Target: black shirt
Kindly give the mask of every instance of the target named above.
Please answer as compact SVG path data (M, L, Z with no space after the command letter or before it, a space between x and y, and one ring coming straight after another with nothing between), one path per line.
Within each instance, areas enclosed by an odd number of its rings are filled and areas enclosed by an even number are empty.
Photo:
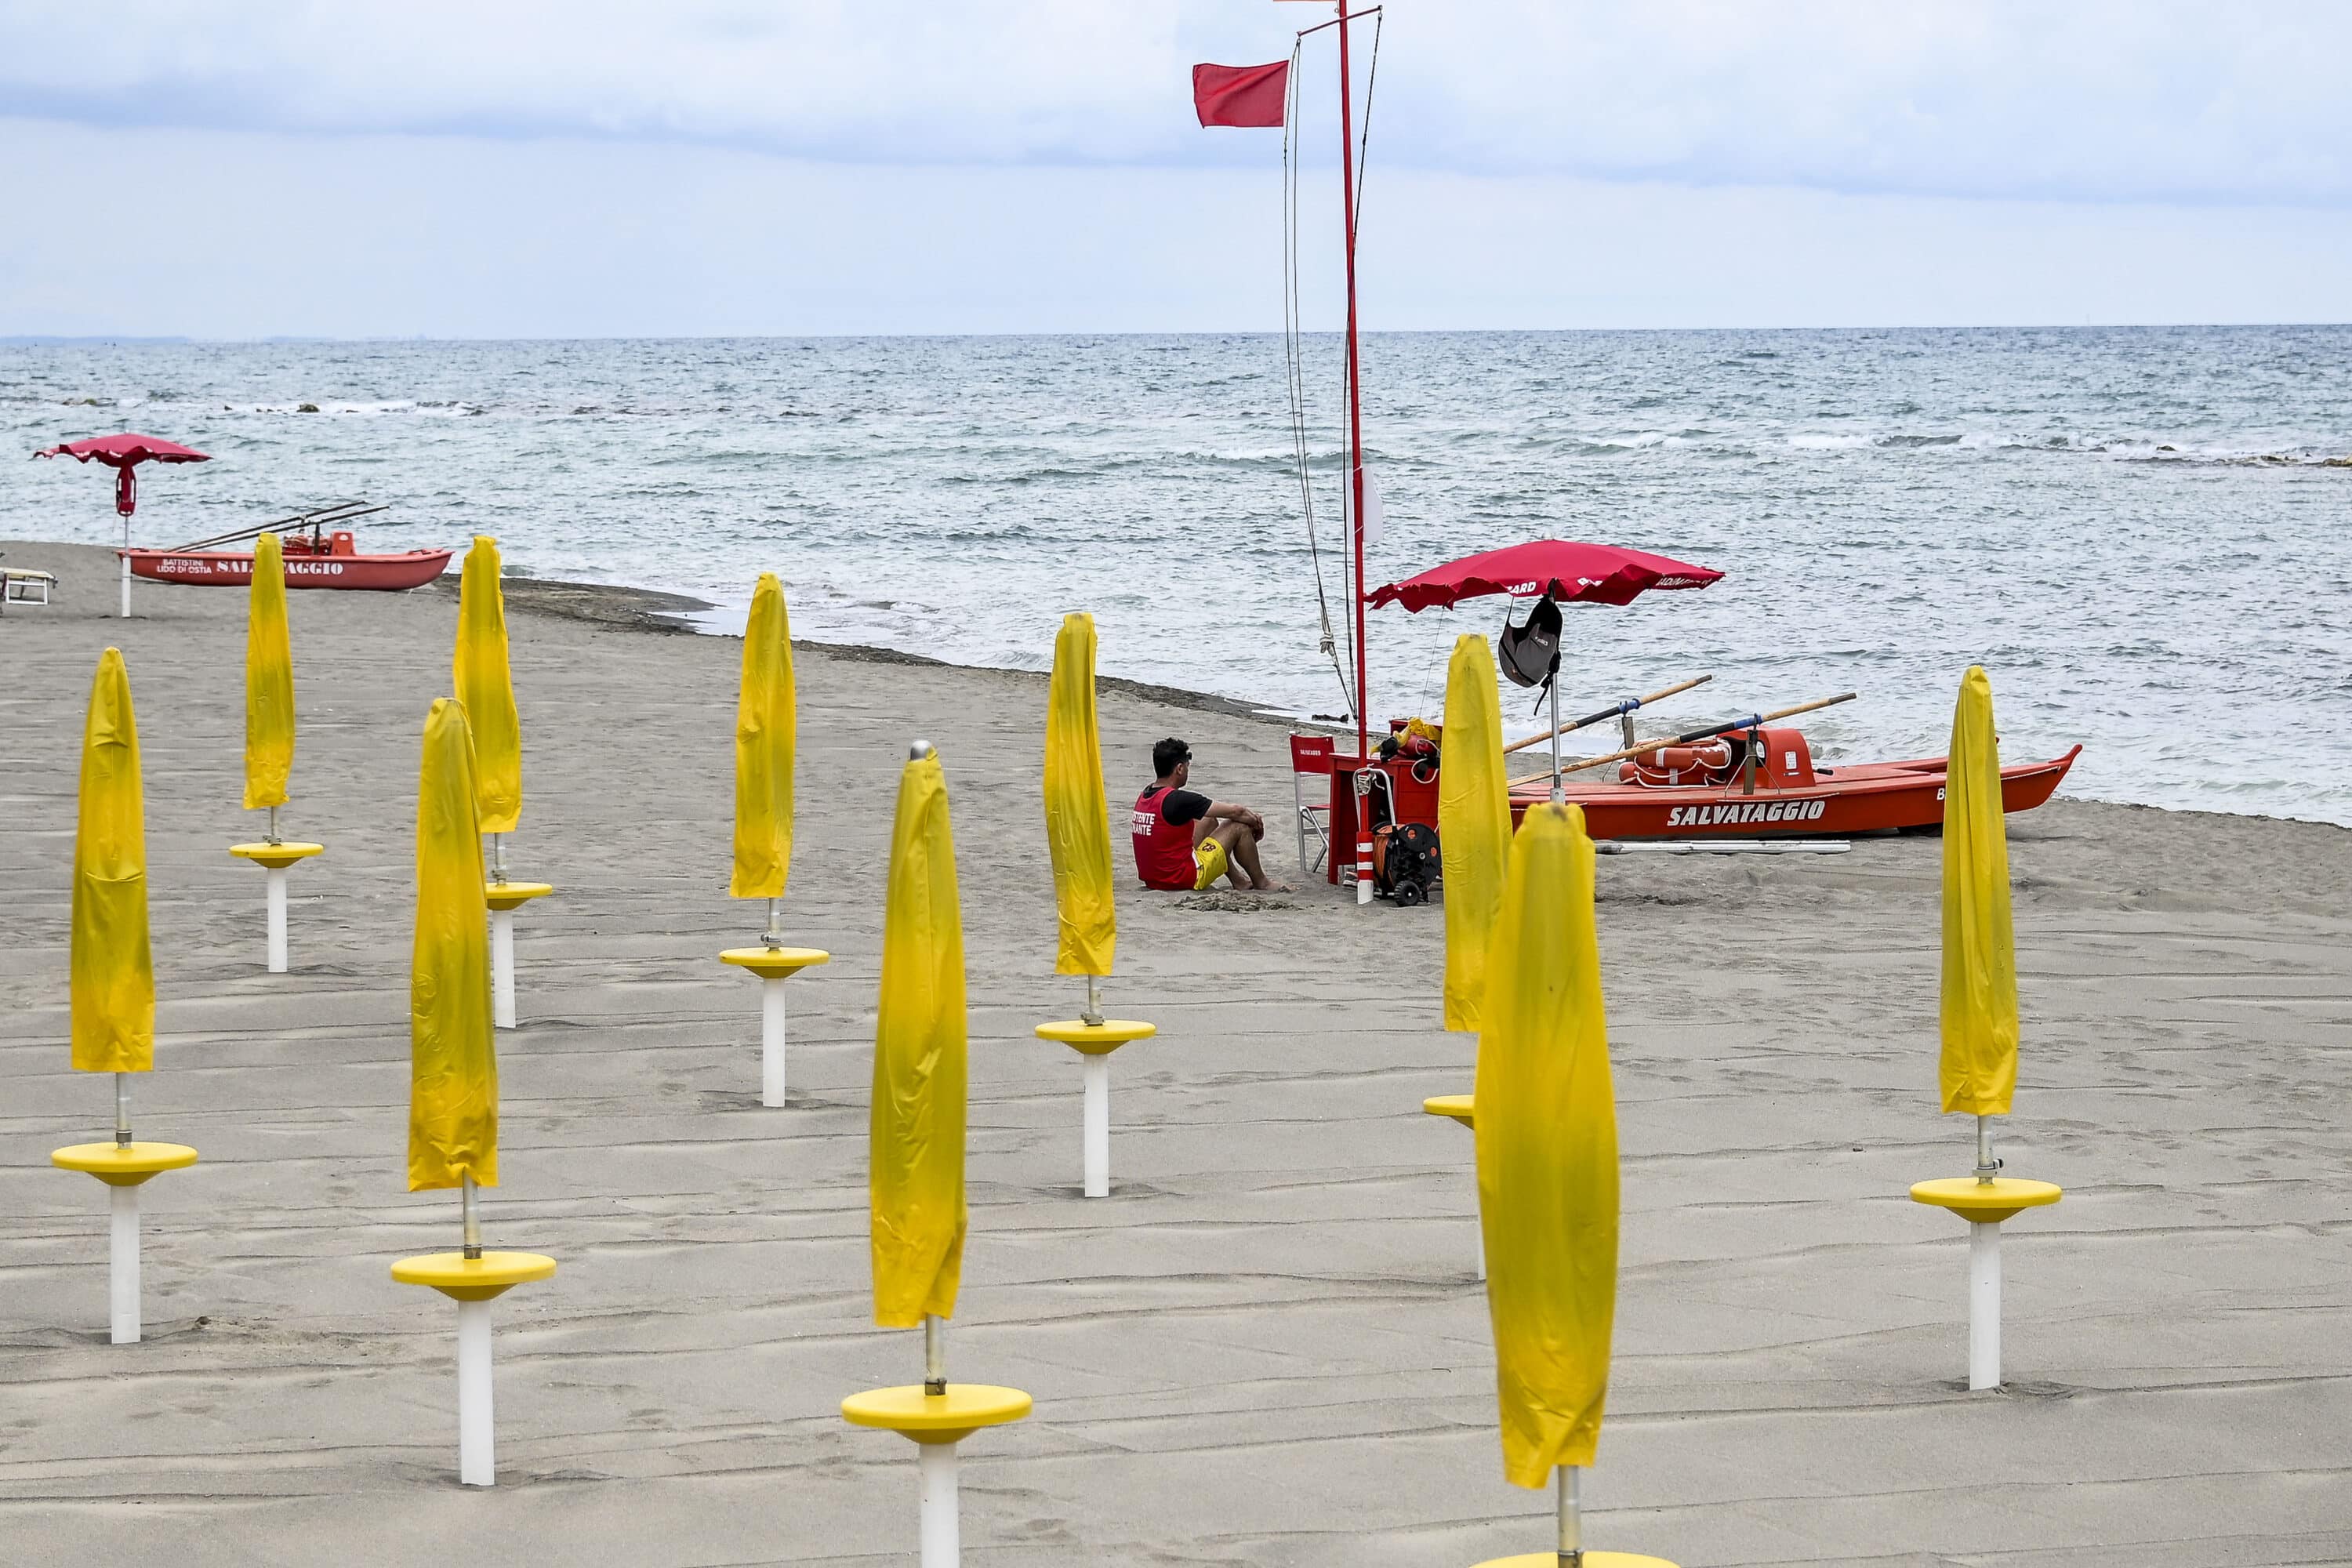
M1212 804L1210 798L1199 793L1175 787L1165 794L1159 804L1161 818L1172 826L1181 826L1199 820L1206 816Z

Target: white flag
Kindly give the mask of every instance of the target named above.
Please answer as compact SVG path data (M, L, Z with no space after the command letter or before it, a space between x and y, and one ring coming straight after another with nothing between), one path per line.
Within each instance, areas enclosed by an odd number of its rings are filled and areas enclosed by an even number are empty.
M1377 545L1384 533L1384 512L1380 491L1373 476L1368 466L1360 466L1356 470L1361 480L1363 543L1368 548Z

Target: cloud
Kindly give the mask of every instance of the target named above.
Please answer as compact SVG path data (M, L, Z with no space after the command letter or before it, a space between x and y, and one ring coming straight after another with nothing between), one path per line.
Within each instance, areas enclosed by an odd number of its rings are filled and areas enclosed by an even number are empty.
M0 187L14 193L0 240L0 333L515 337L1278 331L1282 321L1274 182L1265 169L856 166L670 143L400 135L331 137L146 128L104 130L0 119ZM1365 206L1363 319L1378 330L2346 321L2352 296L2352 208L2242 207L2226 223L2183 205L1997 201L1395 170L1377 178ZM1336 220L1304 236L1307 323L1327 331L1341 321ZM56 175L75 169L177 169L203 177L153 183L125 202ZM286 401L320 390L257 384L240 401Z
M2352 56L2352 5L2300 0L2236 7L2187 0L1890 3L1886 0L1389 0L1372 159L1378 167L1919 195L2135 202L2337 204L2352 201L2352 96L2342 91L2339 62ZM1203 58L1238 64L1277 58L1322 8L1252 0L800 0L796 3L418 0L401 5L0 0L0 113L76 122L325 134L395 133L691 142L835 163L1260 165L1276 156L1269 138L1193 126L1186 68ZM1328 153L1329 33L1310 43L1308 148Z

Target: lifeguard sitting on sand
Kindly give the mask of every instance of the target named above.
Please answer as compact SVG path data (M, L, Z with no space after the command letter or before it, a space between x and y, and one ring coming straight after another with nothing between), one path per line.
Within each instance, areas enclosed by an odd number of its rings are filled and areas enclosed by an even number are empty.
M1207 890L1223 876L1229 876L1235 888L1268 891L1287 890L1267 880L1261 868L1257 845L1265 828L1261 816L1246 807L1221 803L1186 788L1192 754L1187 742L1171 737L1153 745L1154 782L1137 798L1131 818L1132 843L1139 873L1147 888L1167 890Z

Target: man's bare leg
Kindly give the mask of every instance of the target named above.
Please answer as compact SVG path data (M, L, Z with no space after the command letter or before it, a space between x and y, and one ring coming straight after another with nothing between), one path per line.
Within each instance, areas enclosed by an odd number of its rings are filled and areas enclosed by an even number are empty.
M1229 875L1236 888L1264 891L1288 891L1287 888L1272 882L1265 875L1261 866L1257 838L1244 823L1231 823L1222 826L1217 835L1226 847L1229 861Z

